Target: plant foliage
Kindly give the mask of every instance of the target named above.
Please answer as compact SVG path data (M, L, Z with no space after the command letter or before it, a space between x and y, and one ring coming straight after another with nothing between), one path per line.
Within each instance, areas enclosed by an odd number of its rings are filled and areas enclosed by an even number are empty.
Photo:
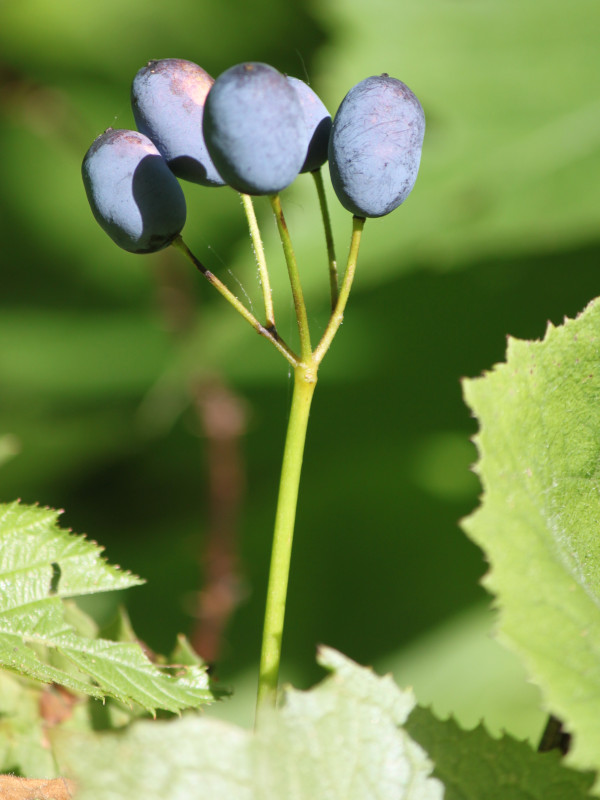
M446 800L463 800L467 798L484 798L488 800L506 800L510 798L526 798L530 800L579 800L588 796L594 776L568 769L562 764L558 751L537 754L528 743L506 735L498 739L492 738L481 723L473 730L462 730L454 720L439 721L428 709L416 708L411 714L407 726L408 733L424 747L435 764L434 775L444 783Z
M598 365L600 334L600 303L594 300L580 316L556 328L549 325L543 342L509 340L506 361L482 377L465 383L465 397L481 425L476 441L481 456L477 468L484 490L481 508L463 523L466 531L485 551L491 567L484 584L494 594L499 612L498 636L523 659L532 680L541 687L546 708L561 720L574 739L568 762L582 769L600 769L600 541L597 534L600 515L600 403L600 372Z
M102 550L94 543L59 528L56 511L15 503L0 505L0 663L4 668L40 681L59 684L71 690L99 698L110 696L126 704L136 703L152 713L159 708L174 712L214 700L205 669L198 666L164 670L151 662L138 642L119 642L82 636L75 628L64 600L75 596L126 588L142 583L139 578L110 565L101 558Z
M110 734L82 737L63 734L54 742L59 760L80 786L79 800L127 800L131 798L185 800L208 797L212 800L278 800L285 797L300 800L442 800L443 786L430 775L432 766L424 751L401 729L415 703L411 691L400 691L389 677L380 678L331 649L321 649L320 662L333 674L309 692L287 690L284 707L265 716L256 734L222 722L191 715L169 723L139 721L118 737Z

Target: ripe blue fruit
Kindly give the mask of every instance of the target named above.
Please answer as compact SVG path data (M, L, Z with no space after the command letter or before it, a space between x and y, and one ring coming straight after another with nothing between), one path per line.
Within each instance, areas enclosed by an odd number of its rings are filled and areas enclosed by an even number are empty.
M329 161L332 184L339 200L345 208L360 217L378 217L389 213L404 201L414 186L418 172L425 129L425 119L423 109L413 92L401 81L384 74L364 79L350 90L342 102L334 118L329 147Z
M302 108L296 92L284 76L272 67L262 63L250 62L231 67L217 78L206 99L203 126L205 140L210 154L221 176L238 191L254 195L271 195L283 190L295 179L304 163L308 147L308 138Z
M307 172L317 169L328 160L328 147L332 123L331 116L323 103L316 93L302 80L288 76L287 79L297 93L303 110L308 137L308 148L305 161L300 172Z
M166 160L173 173L183 179L207 186L223 186L225 182L218 173L208 153L202 133L202 123L205 99L214 81L208 73L195 63L181 59L163 59L151 61L138 71L132 83L131 94L132 109L138 130L150 138Z
M136 131L109 128L94 141L85 156L82 165L82 175L89 203L95 218L108 235L122 248L133 253L148 253L160 250L168 246L184 227L186 216L186 204L182 189L155 146L145 135Z

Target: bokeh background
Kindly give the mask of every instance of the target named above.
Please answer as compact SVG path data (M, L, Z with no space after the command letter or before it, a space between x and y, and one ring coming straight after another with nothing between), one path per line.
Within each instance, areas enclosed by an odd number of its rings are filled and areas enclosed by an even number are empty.
M197 62L214 76L239 61L260 60L310 82L333 113L350 87L366 76L386 72L405 81L421 99L428 120L421 174L407 203L387 218L367 222L354 290L343 327L321 369L307 445L289 597L283 674L303 688L320 677L313 657L319 642L336 647L360 662L392 670L401 684L414 686L420 700L473 725L484 715L493 731L503 727L534 740L543 721L538 698L512 657L491 640L490 600L477 584L487 565L457 523L478 504L479 484L469 468L477 456L469 438L477 428L462 400L460 378L477 375L503 358L506 335L539 339L547 324L578 313L600 290L600 6L591 0L399 0L314 0L170 0L106 0L99 4L66 0L0 1L0 497L64 508L63 524L104 544L109 559L147 578L147 584L123 597L102 597L85 606L102 624L125 602L139 636L155 650L168 652L178 631L186 632L215 664L215 674L238 692L215 713L250 722L279 468L291 383L286 363L229 308L173 249L147 257L120 252L94 222L81 185L80 163L91 141L107 127L133 127L128 91L135 72L151 58L182 57ZM261 297L239 197L228 188L213 190L185 185L189 211L184 237L197 256L258 310ZM313 181L304 175L282 196L310 304L309 315L315 338L328 319L326 261ZM256 200L274 284L280 331L294 338L289 289L267 200ZM339 260L346 258L351 222L329 191Z

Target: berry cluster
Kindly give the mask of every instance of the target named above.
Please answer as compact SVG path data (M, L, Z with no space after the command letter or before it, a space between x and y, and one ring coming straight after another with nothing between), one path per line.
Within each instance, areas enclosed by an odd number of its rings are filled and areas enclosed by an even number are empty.
M291 184L299 173L318 170L329 159L332 185L342 205L358 218L379 217L392 211L406 199L416 181L425 127L424 113L417 98L404 83L385 74L365 79L348 92L332 122L326 107L308 85L265 64L252 62L231 67L214 80L199 65L180 59L164 59L150 62L135 75L130 98L138 131L108 129L94 141L83 161L82 172L87 195L96 220L119 246L133 253L155 252L169 245L179 236L186 219L185 201L177 177L213 188L227 184L243 194L274 196Z
M94 141L83 161L83 178L93 213L104 230L124 249L137 253L158 251L170 244L179 249L256 332L270 342L294 370L294 383L278 499L260 662L257 708L276 703L292 539L306 429L319 367L341 325L354 278L365 218L386 215L406 199L417 177L425 124L420 102L405 84L385 74L365 79L348 92L333 120L322 102L304 82L286 76L264 63L249 62L226 69L215 81L197 64L175 58L149 62L133 79L131 100L138 131L108 130ZM181 235L187 209L177 177L211 187L228 185L239 191L249 227L263 299L264 322L189 250ZM332 314L314 346L300 272L279 195L302 172L310 172L317 191L324 228ZM287 268L297 326L297 343L291 345L279 334L268 267L251 195L268 195L276 221ZM352 213L352 232L345 270L339 275L321 166L329 159L333 188L342 205Z

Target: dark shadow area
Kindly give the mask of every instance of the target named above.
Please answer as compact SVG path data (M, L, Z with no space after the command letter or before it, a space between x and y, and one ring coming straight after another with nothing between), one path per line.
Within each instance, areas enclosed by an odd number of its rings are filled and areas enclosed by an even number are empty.
M140 254L155 252L168 246L181 231L186 221L186 206L184 194L178 182L161 156L149 155L143 158L134 171L132 179L132 196L141 216L143 226L138 245L133 251ZM132 250L126 241L122 245L125 249Z
M179 178L200 184L204 184L206 181L207 171L205 166L197 159L191 156L180 156L168 160L169 169Z
M332 126L332 119L326 116L318 125L314 131L308 146L308 154L302 169L303 172L317 169L327 161L329 140Z

